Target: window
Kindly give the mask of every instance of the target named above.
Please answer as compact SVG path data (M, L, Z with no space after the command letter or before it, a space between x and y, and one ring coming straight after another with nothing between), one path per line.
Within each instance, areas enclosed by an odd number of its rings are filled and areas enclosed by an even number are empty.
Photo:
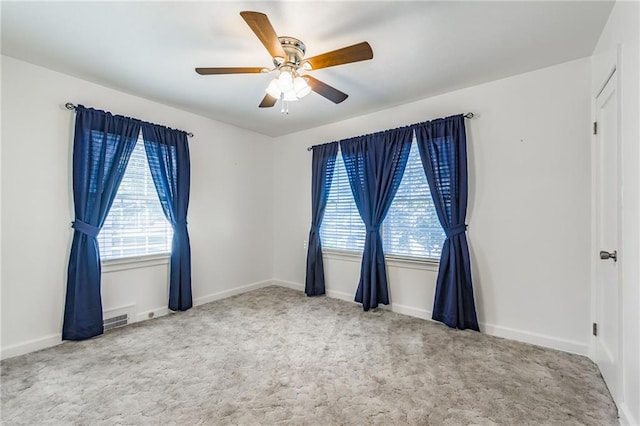
M336 158L334 173L326 208L320 231L322 247L350 251L363 252L366 229L357 209L351 189L343 160L339 151Z
M384 221L382 229L383 246L386 254L413 257L439 259L444 241L446 237L438 218L420 157L417 142L413 141L406 168L400 185Z
M141 136L137 142L132 154L117 194L104 224L98 237L101 260L109 260L142 256L146 255L170 253L173 233L171 225L165 217L153 181L149 168L143 141Z
M381 233L385 254L408 257L439 259L445 235L437 216L415 140L412 144L406 168L401 183L381 228ZM365 228L355 204L340 151L337 156L333 180L321 229L322 244L324 248L360 252L364 249Z

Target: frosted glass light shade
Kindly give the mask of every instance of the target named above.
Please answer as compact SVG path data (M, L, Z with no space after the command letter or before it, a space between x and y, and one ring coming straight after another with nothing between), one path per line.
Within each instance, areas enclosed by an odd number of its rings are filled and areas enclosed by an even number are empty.
M278 79L279 83L279 87L281 91L286 93L288 91L292 89L293 85L293 79L291 73L287 71L282 71Z
M275 98L280 98L281 91L279 87L279 83L278 79L274 78L270 83L266 89L266 93Z
M296 97L296 92L292 89L284 93L284 101L297 101L298 99L297 95Z
M302 98L310 93L311 89L304 78L298 76L294 80L293 84L293 88L298 98Z

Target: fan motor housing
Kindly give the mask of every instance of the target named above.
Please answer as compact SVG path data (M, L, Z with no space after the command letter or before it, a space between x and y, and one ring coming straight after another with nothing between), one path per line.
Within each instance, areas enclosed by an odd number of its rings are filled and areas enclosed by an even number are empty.
M306 48L303 42L298 39L292 37L284 36L278 38L284 50L287 55L287 58L284 58L284 62L275 61L277 60L274 57L274 64L278 67L287 64L295 66L299 66L305 54Z

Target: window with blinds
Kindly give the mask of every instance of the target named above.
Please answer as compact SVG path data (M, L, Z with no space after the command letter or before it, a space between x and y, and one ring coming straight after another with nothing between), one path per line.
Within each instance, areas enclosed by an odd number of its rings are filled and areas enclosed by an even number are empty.
M334 173L326 208L320 231L322 246L326 248L349 251L363 252L366 229L357 209L353 196L342 157L339 151L336 158Z
M118 192L104 224L98 237L101 261L143 256L148 255L170 253L173 233L172 228L164 215L149 168L143 141L141 136L137 142L130 159Z
M439 259L445 235L437 216L415 140L412 144L405 172L398 190L381 228L381 234L386 255L432 259ZM321 227L322 244L324 248L360 252L364 249L365 228L355 204L340 151L337 156L332 186L329 192L326 210Z
M382 231L383 246L386 254L411 257L439 259L445 238L444 230L440 224L435 208L421 160L417 144L414 139L401 183L391 205L383 224Z

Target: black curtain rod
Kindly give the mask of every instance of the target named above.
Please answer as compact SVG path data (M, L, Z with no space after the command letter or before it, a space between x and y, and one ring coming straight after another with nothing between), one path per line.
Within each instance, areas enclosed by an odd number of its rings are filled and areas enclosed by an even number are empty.
M66 109L71 110L76 110L77 106L70 102L67 102L65 105ZM185 132L189 138L194 137L194 134L190 132Z
M464 113L463 117L469 119L473 118L475 113L469 112L465 114ZM314 146L309 146L311 147L307 147L307 151L312 151Z

